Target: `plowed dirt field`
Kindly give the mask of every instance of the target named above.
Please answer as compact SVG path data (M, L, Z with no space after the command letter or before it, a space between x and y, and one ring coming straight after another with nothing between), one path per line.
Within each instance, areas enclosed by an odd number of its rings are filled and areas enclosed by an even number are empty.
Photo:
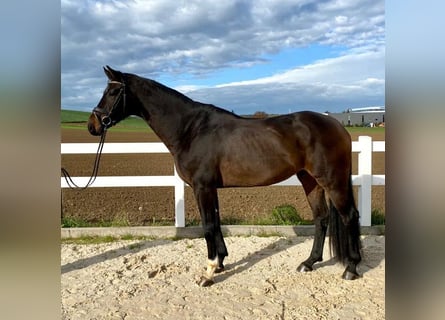
M90 222L112 221L133 225L174 224L174 192L173 187L132 187L128 188L91 188L81 191L62 189L62 213L64 217L71 217ZM221 218L225 223L235 224L242 221L253 221L270 216L272 209L285 204L294 206L302 218L310 220L312 215L302 188L277 186L276 187L240 188L222 189L218 191L220 204ZM173 175L173 157L169 154L136 154L124 155L104 154L101 161L99 175ZM62 155L61 166L67 169L71 176L89 176L92 171L95 155ZM147 128L147 132L123 132L112 129L108 132L106 142L159 142L158 137ZM62 142L99 142L99 138L90 135L86 128L62 129ZM185 199L186 223L190 224L200 220L198 211L191 189L187 187ZM373 187L372 196L372 208L384 212L385 204L385 187ZM384 153L373 153L373 174L385 174L385 158ZM385 140L384 133L378 132L372 135L374 141ZM353 174L357 174L357 154L353 154ZM357 140L357 134L351 134L353 141Z

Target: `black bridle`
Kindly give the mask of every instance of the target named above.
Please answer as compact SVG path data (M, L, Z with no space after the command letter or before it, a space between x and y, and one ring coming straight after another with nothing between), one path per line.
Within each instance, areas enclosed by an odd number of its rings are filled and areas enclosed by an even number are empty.
M101 137L97 151L92 174L89 180L86 185L82 187L77 185L72 179L68 172L65 168L61 168L62 173L70 189L79 189L83 190L87 188L93 184L96 178L98 173L100 160L105 139L107 130L118 122L112 119L112 115L115 110L119 104L120 101L123 97L123 114L125 114L126 100L125 83L116 81L109 81L109 83L117 83L121 85L119 91L118 96L113 105L111 109L108 111L102 108L96 107L93 109L93 113L99 121L100 121L104 128Z
M114 103L111 109L108 111L102 108L96 107L93 109L93 113L96 117L101 123L104 127L104 131L117 123L117 121L112 119L112 115L114 111L115 111L121 100L123 97L123 108L122 112L125 113L126 105L126 86L124 82L114 81L110 81L107 83L117 83L121 85L119 89L118 97L117 98Z

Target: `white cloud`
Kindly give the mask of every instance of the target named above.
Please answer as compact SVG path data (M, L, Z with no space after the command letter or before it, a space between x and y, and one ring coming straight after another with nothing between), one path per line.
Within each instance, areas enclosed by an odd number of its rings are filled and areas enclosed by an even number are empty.
M248 81L235 82L226 84L222 84L216 87L263 84L284 83L288 82L301 84L318 82L333 83L349 83L363 80L372 77L383 80L384 78L383 68L384 62L384 51L382 47L378 52L371 52L355 54L350 54L335 58L326 59L294 69L279 73L269 77Z
M279 83L288 84L277 89L281 90L290 86L297 86L305 92L329 92L335 87L367 86L366 78L384 79L382 59L384 43L384 2L368 0L356 1L317 1L313 0L281 1L260 0L256 1L216 1L190 0L182 2L172 1L143 0L125 1L76 1L62 0L62 106L76 106L76 96L85 96L77 104L97 104L95 92L102 93L104 81L101 67L106 64L119 69L155 79L162 75L179 78L184 75L187 80L193 76L205 77L225 68L242 68L247 71L249 67L265 62L262 56L275 54L284 49L316 45L329 45L346 48L342 56L335 59L327 59L250 82L223 84L208 90L226 92L229 86L239 91L250 86ZM180 89L202 93L207 89L181 81ZM91 79L88 87L82 84L81 79Z
M385 104L383 100L385 82L384 67L384 48L377 51L364 53L350 53L340 57L321 60L317 62L270 76L249 81L235 82L217 85L211 88L201 88L187 93L189 96L197 100L216 104L229 109L245 110L246 113L254 111L279 112L279 113L304 109L310 109L322 112L327 110L332 112L342 111L348 107Z
M208 86L190 85L178 85L180 86L176 86L174 89L184 94L186 94L190 92L197 91L197 90L209 88Z
M230 1L205 1L189 0L181 5L176 1L158 1L66 2L62 1L62 16L63 58L70 59L76 54L83 53L87 55L89 60L100 63L105 58L116 61L117 65L124 65L129 59L137 61L153 57L157 60L157 70L171 69L171 65L179 62L182 71L206 72L208 68L224 67L242 61L255 61L259 55L276 52L284 47L303 46L313 42L352 46L358 45L364 36L371 42L376 41L384 36L381 22L377 24L369 22L382 21L384 11L383 2L365 1L320 3L316 1L279 2L259 1L252 2ZM150 73L154 68L139 64L139 69ZM100 49L102 53L97 58L91 57L91 53Z

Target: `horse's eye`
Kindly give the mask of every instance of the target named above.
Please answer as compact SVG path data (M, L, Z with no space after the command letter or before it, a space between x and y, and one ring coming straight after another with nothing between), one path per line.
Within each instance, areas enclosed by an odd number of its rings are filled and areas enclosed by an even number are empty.
M111 96L117 95L119 92L119 88L114 88L116 89L111 89L109 93Z

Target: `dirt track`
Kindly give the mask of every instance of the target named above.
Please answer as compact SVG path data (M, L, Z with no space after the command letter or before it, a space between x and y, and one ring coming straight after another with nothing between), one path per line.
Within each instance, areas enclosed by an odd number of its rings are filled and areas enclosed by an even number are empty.
M163 223L174 225L174 192L172 187L151 187L149 188L94 188L81 191L75 191L66 189L62 190L62 209L65 217L77 217L90 222L106 221L127 222L133 225L147 225ZM272 209L277 206L285 204L293 205L304 219L311 219L312 215L301 187L265 187L261 188L232 188L219 190L221 216L223 220L230 221L234 224L241 219L259 219L269 216ZM116 155L104 154L102 158L99 175L173 175L173 160L170 154L150 154ZM72 176L90 176L95 155L62 155L62 166L68 170ZM120 132L109 130L106 142L159 142L158 136L149 132ZM62 142L91 142L98 143L99 138L91 136L86 129L62 129ZM199 213L192 193L190 188L186 188L185 206L186 210L186 223L193 221L199 221ZM374 187L372 195L372 207L384 212L385 204L385 198L384 187ZM384 174L385 170L384 153L374 153L373 158L373 173L378 174ZM357 172L356 154L353 154L353 174ZM380 134L375 134L373 140L384 140L384 136ZM353 140L357 140L357 136L353 136Z
M313 239L305 237L284 238L280 237L247 237L226 237L229 255L226 259L226 271L215 276L216 284L207 288L201 288L195 282L195 278L202 274L205 261L205 241L200 239L133 241L121 241L108 244L89 245L63 244L61 265L62 319L128 319L240 319L244 320L275 319L385 319L385 280L385 236L363 236L363 260L358 269L364 277L353 281L342 280L340 276L345 268L329 259L329 250L326 245L324 255L325 261L316 265L313 272L304 274L296 272L297 265L309 255Z

